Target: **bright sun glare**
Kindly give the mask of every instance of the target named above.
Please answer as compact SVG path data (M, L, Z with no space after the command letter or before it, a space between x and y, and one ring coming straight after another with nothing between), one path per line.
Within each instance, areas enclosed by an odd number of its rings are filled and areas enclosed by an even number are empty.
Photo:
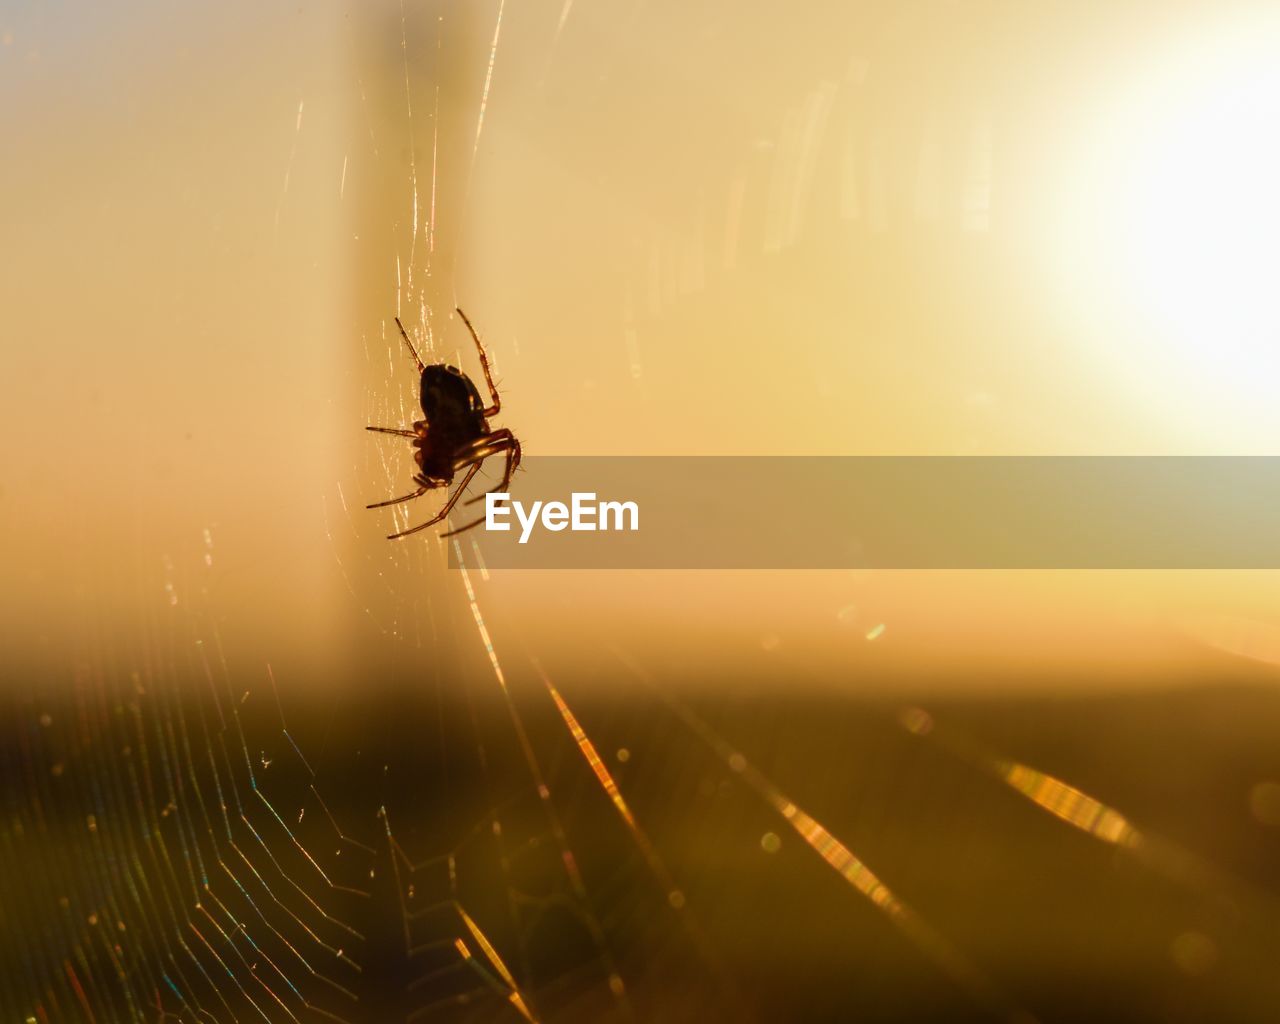
M1149 398L1158 398L1166 413L1221 426L1211 441L1233 443L1245 440L1272 448L1257 431L1280 427L1280 103L1280 33L1253 32L1246 36L1200 38L1142 70L1128 87L1117 90L1086 143L1088 151L1069 179L1069 200L1063 207L1068 244L1061 250L1074 303L1083 304L1095 335L1101 326L1109 361L1115 359Z

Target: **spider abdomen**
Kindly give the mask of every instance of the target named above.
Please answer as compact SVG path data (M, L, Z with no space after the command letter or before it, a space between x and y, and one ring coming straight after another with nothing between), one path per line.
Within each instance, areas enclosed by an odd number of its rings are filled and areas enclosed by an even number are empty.
M471 380L454 367L438 364L424 367L421 378L420 399L423 412L433 431L439 429L462 434L484 431L484 405L477 389Z

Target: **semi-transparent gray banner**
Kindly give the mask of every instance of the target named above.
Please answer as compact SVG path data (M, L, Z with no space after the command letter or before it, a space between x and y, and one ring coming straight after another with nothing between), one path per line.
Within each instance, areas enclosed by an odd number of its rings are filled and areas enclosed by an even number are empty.
M1215 569L1280 568L1280 457L529 457L511 486L509 498L468 506L477 516L488 511L488 521L461 537L476 541L489 568L835 569Z

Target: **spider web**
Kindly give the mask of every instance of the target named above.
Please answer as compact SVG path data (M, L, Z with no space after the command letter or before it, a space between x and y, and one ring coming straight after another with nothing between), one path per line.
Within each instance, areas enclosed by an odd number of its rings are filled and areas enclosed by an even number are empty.
M615 685L607 701L539 651L536 638L489 630L483 548L468 535L448 542L460 571L445 574L446 541L370 546L365 487L399 493L408 475L405 450L372 439L325 507L333 554L365 623L391 647L413 651L414 672L353 726L334 730L334 718L361 715L357 699L317 700L268 666L229 662L206 585L215 557L212 533L187 561L138 576L151 610L129 635L97 625L102 613L86 598L64 680L6 692L3 868L6 976L0 990L5 1019L183 1021L671 1020L812 1018L856 1004L873 1019L876 998L908 982L960 1019L1032 1021L1046 998L1003 973L981 930L963 927L987 909L964 867L940 865L929 838L950 826L1058 870L1071 852L1061 885L1082 899L1119 900L1113 869L1171 922L1175 960L1189 975L1213 957L1237 963L1224 985L1241 984L1274 939L1268 888L1204 857L1081 784L976 737L957 712L890 703L760 727L760 706L679 694L693 670L657 673L621 645L591 644L592 672ZM387 289L428 353L452 357L437 296L455 269L438 212L439 85L412 72L452 45L432 9L407 8L400 18L409 196ZM637 320L657 317L717 271L734 271L754 179L741 167L723 181L725 239L714 244L703 234L704 213L650 240L643 281L627 298L624 361L632 378L644 377ZM832 105L861 79L856 66L845 83L822 82L789 106L777 133L774 172L758 198L761 250L777 254L801 239ZM414 385L389 316L363 340L365 420L400 426L414 419ZM497 1L476 63L465 197L501 84L504 2ZM891 217L875 145L860 164L871 181L837 196L846 221ZM980 126L959 214L981 229L989 209L989 152ZM752 989L753 966L788 962L788 945L819 966L781 995ZM758 947L744 950L734 932L745 902ZM556 41L578 8L568 2L552 13ZM818 992L838 973L854 978L825 1004ZM1238 917L1206 911L1225 899L1252 909ZM776 678L804 679L803 662L781 662ZM819 770L840 779L837 798L811 778ZM387 512L395 530L409 525L412 506ZM861 633L869 645L886 635L883 622Z
M373 850L344 832L326 804L311 766L287 728L269 667L253 674L253 685L233 691L245 679L226 663L217 631L197 609L201 599L170 578L163 586L167 598L131 636L91 629L83 633L70 678L37 691L11 694L9 772L23 784L8 791L7 878L25 883L6 903L25 949L26 989L7 989L11 1019L249 1020L348 1019L358 996L362 935L349 923L362 900ZM99 611L90 605L81 610L86 623Z

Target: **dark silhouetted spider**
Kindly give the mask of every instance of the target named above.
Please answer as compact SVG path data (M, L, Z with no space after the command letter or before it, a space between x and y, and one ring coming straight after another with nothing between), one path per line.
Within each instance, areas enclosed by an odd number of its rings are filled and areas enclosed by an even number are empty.
M491 492L505 492L521 458L521 444L508 428L492 430L487 421L498 414L501 404L484 346L467 316L459 307L456 311L466 325L478 350L492 404L486 408L476 386L461 370L443 363L424 365L399 318L394 319L421 375L420 398L424 419L414 422L411 429L368 426L369 431L411 438L415 461L419 468L413 479L420 486L412 493L366 506L373 509L410 501L433 489L450 487L457 472L467 467L467 474L436 516L426 522L387 537L394 540L433 526L446 518L484 462L491 455L506 453L506 462L502 480ZM449 537L485 522L483 517L444 534ZM484 494L469 500L467 505L483 499Z

